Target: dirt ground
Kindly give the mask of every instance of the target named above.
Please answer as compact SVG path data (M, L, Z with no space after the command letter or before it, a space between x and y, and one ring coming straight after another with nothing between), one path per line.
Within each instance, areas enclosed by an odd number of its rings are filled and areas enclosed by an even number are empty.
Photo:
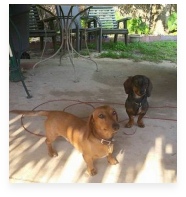
M9 178L11 183L103 183L177 183L177 68L175 63L163 62L158 64L149 62L134 62L131 60L122 59L118 60L93 58L99 69L97 73L95 63L87 59L79 58L74 59L76 74L79 82L75 83L74 70L68 58L63 58L61 67L59 64L59 58L58 56L37 65L34 69L30 69L39 59L22 60L22 65L25 69L25 82L33 98L27 99L21 82L10 82L9 87L9 109L23 109L27 110L38 109L49 109L64 110L86 119L92 111L94 107L102 105L108 104L114 107L119 115L120 129L115 137L114 148L114 154L120 163L111 167L107 162L105 158L98 159L95 164L98 174L90 178L86 172L86 166L81 154L63 138L56 139L55 146L58 152L58 157L52 159L48 156L45 142L43 122L45 118L35 117L24 117L22 124L20 115L10 114L9 159ZM131 128L124 128L128 118L125 109L124 104L127 97L123 88L123 82L129 77L137 74L142 74L148 76L151 80L153 84L153 89L152 94L149 100L150 107L144 120L146 128L139 128L136 124Z

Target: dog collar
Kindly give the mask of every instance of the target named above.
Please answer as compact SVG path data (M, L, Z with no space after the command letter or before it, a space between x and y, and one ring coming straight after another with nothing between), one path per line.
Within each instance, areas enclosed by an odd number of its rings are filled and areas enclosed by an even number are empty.
M141 102L139 103L136 102L134 103L140 107L142 106L142 103Z
M101 139L101 144L109 146L108 147L108 153L112 153L113 151L113 142L114 140L113 139L109 140Z
M140 102L134 102L139 108L142 107L142 104L145 98L146 98L146 94L144 94L140 100L139 98Z
M110 146L112 144L113 144L114 139L113 141L113 139L109 140L101 139L100 143L101 141L101 145L102 144Z
M99 136L98 137L98 133L97 135L96 132L94 130L94 128L92 133L96 139L97 137L98 141L99 139L101 144L111 146L109 145L113 144L114 139L112 138L111 138L108 140L104 139Z

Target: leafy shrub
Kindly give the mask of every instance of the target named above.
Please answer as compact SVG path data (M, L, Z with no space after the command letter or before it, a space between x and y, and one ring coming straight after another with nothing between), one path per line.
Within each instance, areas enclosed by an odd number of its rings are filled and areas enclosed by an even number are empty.
M130 34L149 34L149 29L148 25L144 22L143 22L141 17L137 17L139 18L134 18L128 21L128 29Z
M167 23L168 27L168 31L170 32L174 32L177 31L177 14L178 13L174 12L168 17L168 25Z

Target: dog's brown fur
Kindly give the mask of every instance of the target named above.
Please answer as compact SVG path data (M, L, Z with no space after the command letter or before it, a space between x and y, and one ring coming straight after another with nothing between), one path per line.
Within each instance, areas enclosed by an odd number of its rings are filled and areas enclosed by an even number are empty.
M149 107L148 103L147 98L151 96L151 92L153 87L151 82L149 78L143 75L137 75L133 76L130 76L124 83L124 89L126 93L128 96L126 100L125 105L126 111L129 117L129 120L125 127L129 128L132 127L134 123L134 116L137 116L138 114L138 118L137 123L139 127L145 127L145 125L142 120L147 111Z
M13 110L11 111L12 113L21 114L32 116L47 116L47 119L45 123L46 135L46 143L48 148L48 152L51 157L58 156L57 152L53 149L52 144L58 136L62 136L68 141L77 149L81 152L85 161L87 165L87 169L88 173L92 176L97 173L93 163L95 159L107 156L107 159L110 164L114 165L118 163L117 159L113 157L112 153L113 151L113 146L112 139L119 128L117 112L112 107L108 106L101 106L96 108L90 116L87 122L69 113L61 111L35 111Z

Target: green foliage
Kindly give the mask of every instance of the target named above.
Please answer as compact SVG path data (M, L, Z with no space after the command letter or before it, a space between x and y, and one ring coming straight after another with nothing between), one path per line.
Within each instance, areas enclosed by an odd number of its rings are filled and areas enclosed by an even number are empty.
M139 18L134 18L128 21L128 29L130 34L149 34L149 29L148 25L144 22L143 22L141 17L137 17Z
M86 23L85 20L81 20L81 27L84 28L86 27Z
M171 15L171 13L176 12L177 12L177 5L176 3L174 4L122 4L118 6L119 8L119 10L122 16L126 17L127 16L133 16L131 17L136 18L140 15L143 16L143 21L145 21L149 26L149 31L153 33L154 29L155 26L157 22L157 18L159 18L163 21L162 22L164 29L166 29L168 25L167 23L167 19L166 14ZM130 23L128 20L128 24Z
M178 13L174 12L169 16L168 21L168 25L167 23L168 27L169 32L176 31L177 31L177 14Z
M115 43L113 42L107 42L103 43L102 48L103 52L98 56L101 58L106 58L104 57L116 59L125 58L132 59L135 61L143 61L143 60L155 62L160 62L164 60L166 61L175 62L177 61L177 42L173 41L157 41L155 42L146 42L130 43L126 46L124 42L119 42ZM90 46L89 44L89 48L95 48L95 44L91 44Z
M87 18L83 16L79 19L82 19L80 20L81 26L82 28L86 28L87 22Z
M120 13L118 9L115 13L116 20L122 19L123 17Z

